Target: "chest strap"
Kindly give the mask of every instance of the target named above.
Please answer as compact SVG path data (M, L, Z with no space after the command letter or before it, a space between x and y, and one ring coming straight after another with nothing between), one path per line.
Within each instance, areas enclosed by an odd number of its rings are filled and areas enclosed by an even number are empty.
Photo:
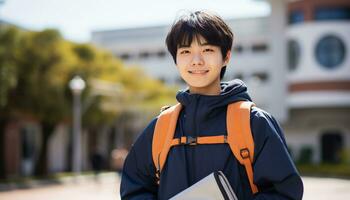
M176 138L172 140L171 145L171 147L181 145L187 145L208 144L221 144L228 143L227 136L225 135L221 135L217 136L208 136L196 137L184 136L180 138ZM258 190L256 186L253 182L253 172L252 165L251 154L248 148L241 148L243 149L239 149L239 156L235 156L237 157L241 164L245 166L246 171L253 194L258 192Z
M227 136L225 135L220 135L218 136L206 136L198 137L184 136L180 138L176 138L172 140L171 144L172 148L173 146L182 145L188 145L207 144L220 144L227 143Z

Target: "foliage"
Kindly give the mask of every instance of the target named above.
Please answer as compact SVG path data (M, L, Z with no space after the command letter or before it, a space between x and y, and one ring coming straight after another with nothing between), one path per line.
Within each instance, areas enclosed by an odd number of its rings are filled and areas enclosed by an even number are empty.
M350 165L346 164L305 164L301 165L297 165L297 167L300 173L304 176L308 176L327 177L331 177L346 178L350 178Z
M64 40L57 30L49 29L38 32L30 31L21 31L13 27L0 27L0 122L5 122L12 118L24 118L28 117L40 123L42 128L42 144L37 167L37 174L46 174L47 166L46 160L47 156L48 141L56 125L60 123L71 123L72 94L68 86L69 81L76 75L81 76L86 82L87 88L82 92L83 116L83 128L87 129L112 124L120 113L135 109L148 109L155 110L175 95L175 90L167 88L159 82L148 77L138 68L132 67L128 68L124 67L122 62L105 51L88 44L77 44ZM4 127L0 125L0 143L2 140L2 134Z
M308 164L312 163L313 151L313 150L312 146L306 146L302 147L300 151L300 155L298 159L297 163L302 164Z
M0 108L5 106L8 103L6 98L9 91L15 87L17 79L16 73L17 73L16 63L15 62L19 56L20 34L18 30L12 27L5 30L0 28L0 86Z
M87 83L87 87L82 96L84 106L84 125L95 125L110 121L119 112L123 112L123 109L145 108L152 109L158 108L174 97L175 89L169 89L159 82L148 77L139 68L133 67L125 68L120 61L107 52L88 44L77 44L64 40L56 30L50 29L38 32L23 32L15 28L11 27L2 29L0 33L0 112L8 111L32 116L36 119L54 124L63 121L70 121L72 99L68 83L73 76L80 75ZM92 80L101 80L110 85L119 87L101 94L95 86Z

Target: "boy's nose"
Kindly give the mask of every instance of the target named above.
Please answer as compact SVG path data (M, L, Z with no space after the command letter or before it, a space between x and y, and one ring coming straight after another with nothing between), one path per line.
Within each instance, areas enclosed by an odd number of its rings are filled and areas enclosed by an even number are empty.
M192 60L192 64L191 62L192 66L200 65L203 65L204 61L203 60L202 55L198 54L194 54Z

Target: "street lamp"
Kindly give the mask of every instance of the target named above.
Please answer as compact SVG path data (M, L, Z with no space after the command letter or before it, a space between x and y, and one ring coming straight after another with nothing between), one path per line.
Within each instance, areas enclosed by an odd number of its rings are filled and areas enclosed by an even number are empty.
M73 172L77 173L77 174L81 172L82 157L81 146L81 98L81 94L85 87L85 82L81 77L77 76L76 76L69 82L69 86L73 94L73 167L72 165Z

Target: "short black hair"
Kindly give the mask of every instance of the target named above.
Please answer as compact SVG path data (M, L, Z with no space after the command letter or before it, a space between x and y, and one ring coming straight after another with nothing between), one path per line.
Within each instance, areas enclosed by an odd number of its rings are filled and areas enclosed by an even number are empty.
M231 50L234 36L229 26L225 23L221 17L212 13L205 11L195 11L181 16L180 18L175 21L167 35L166 40L166 44L168 50L172 56L175 63L176 63L176 59L177 49L182 46L190 46L194 37L198 38L200 35L204 38L208 44L218 46L220 47L223 58L224 60L228 51ZM221 71L220 75L220 79L222 79L224 75L226 70L226 66L224 66Z

